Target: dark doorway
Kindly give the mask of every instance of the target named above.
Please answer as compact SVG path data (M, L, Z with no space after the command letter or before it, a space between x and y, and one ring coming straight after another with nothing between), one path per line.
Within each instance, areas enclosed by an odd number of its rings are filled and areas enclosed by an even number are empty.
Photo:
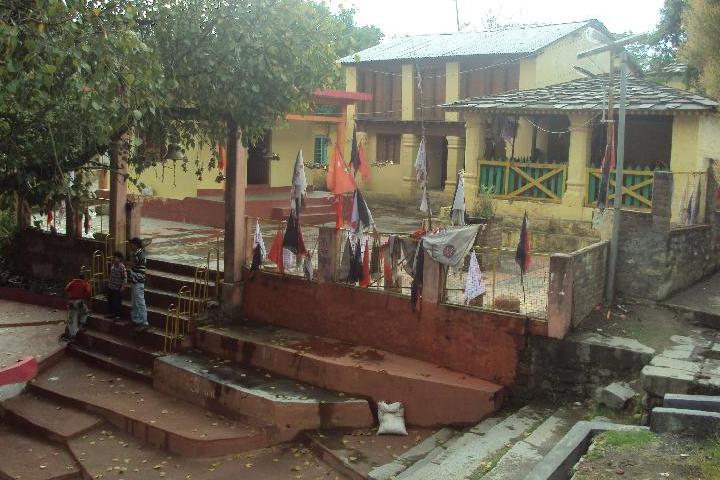
M272 156L272 151L271 132L267 132L262 138L248 148L247 179L248 185L268 185L270 181L269 176L269 162Z

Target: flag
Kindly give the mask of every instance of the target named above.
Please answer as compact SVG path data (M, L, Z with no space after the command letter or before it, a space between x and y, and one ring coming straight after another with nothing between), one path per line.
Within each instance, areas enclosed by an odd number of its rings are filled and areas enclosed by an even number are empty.
M357 139L355 127L353 130L352 139L351 156L350 163L354 171L355 176L356 175L361 166L360 157Z
M326 183L329 191L336 195L340 195L344 193L349 193L354 191L356 187L355 181L346 166L342 157L339 145L336 145L335 152L328 168L328 173L326 179Z
M283 237L282 233L280 229L278 229L273 241L271 248L268 254L268 259L277 265L279 271L282 273L284 272L283 252Z
M303 272L306 279L306 280L311 281L313 280L313 273L314 275L312 260L311 256L308 254L304 256L303 263Z
M369 269L372 279L377 280L381 275L381 258L379 242L377 238L376 238L373 243L370 256L370 265Z
M341 281L347 280L350 271L352 260L352 250L349 232L348 233L342 254L339 266L337 272L337 279Z
M359 168L360 173L364 181L368 182L371 178L371 170L366 157L365 151L364 144L360 144L358 148L359 160L360 165Z
M354 231L359 231L366 227L370 227L375 223L366 202L359 189L356 189L353 201L353 206L350 223Z
M366 239L365 245L365 249L363 253L362 260L362 268L360 282L360 286L364 288L368 288L370 284L370 272L369 249L369 245Z
M427 190L427 167L426 144L424 135L421 139L415 163L417 186L421 192L420 211L427 214L430 213Z
M266 249L259 224L259 220L256 221L255 229L253 239L253 255L252 262L250 270L253 271L259 270L263 260L266 255Z
M307 190L307 181L305 171L302 149L300 149L297 154L293 174L291 190L291 211L294 216L298 216L302 207L304 207Z
M453 225L458 225L460 226L465 225L465 203L464 180L464 173L462 170L458 173L451 213L451 221Z
M350 267L348 273L347 279L347 283L353 284L359 282L361 278L362 272L361 247L360 240L358 239L354 250L350 254Z
M473 252L471 254L464 294L464 303L467 305L475 298L485 293L486 289L482 279L482 276L476 254L477 253Z
M53 213L52 209L48 209L47 214L47 223L49 227L52 222L53 222Z
M343 217L343 199L342 195L335 195L333 198L333 205L335 213L336 226L336 230L340 230L343 226L344 222Z
M527 212L525 212L521 226L520 237L517 247L515 260L520 268L522 273L526 273L528 271L531 264L531 240Z
M298 219L293 215L291 214L288 220L283 240L282 246L294 254L298 254L300 250L300 239Z
M598 195L598 200L597 202L598 208L603 209L607 207L608 203L610 179L610 174L612 169L615 169L616 157L615 136L615 132L613 124L609 124L608 139L601 167L601 180Z
M227 153L225 145L219 144L218 145L218 162L217 167L219 171L224 171L227 161Z
M422 294L424 265L424 257L423 240L421 239L418 243L413 262L412 277L410 301L411 301L412 310L415 311L418 301Z

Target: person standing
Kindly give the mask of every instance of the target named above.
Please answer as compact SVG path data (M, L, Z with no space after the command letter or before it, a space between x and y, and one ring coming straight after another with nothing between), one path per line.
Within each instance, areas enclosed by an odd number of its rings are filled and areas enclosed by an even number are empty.
M143 241L139 238L135 237L129 241L132 251L131 258L132 264L129 277L131 288L132 305L131 308L131 320L137 330L146 330L149 326L147 319L147 310L144 295L145 288L146 256Z
M108 317L117 320L121 319L122 311L122 296L127 283L127 271L123 263L124 259L124 255L117 250L113 255L113 261L110 272L107 288L107 297L109 310Z

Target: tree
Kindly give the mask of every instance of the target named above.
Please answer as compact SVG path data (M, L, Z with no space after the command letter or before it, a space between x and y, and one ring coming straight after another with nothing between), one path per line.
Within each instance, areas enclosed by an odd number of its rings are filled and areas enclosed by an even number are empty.
M34 205L46 205L61 196L76 197L86 188L81 176L72 174L89 166L96 155L104 153L113 136L135 125L158 108L162 98L163 84L161 72L136 30L136 11L128 1L36 0L6 0L0 3L0 46L4 54L0 64L0 189L4 192L14 192Z
M707 93L716 97L720 97L720 3L712 0L690 0L690 7L687 13L687 42L683 49L683 56L696 68L699 73L700 84Z

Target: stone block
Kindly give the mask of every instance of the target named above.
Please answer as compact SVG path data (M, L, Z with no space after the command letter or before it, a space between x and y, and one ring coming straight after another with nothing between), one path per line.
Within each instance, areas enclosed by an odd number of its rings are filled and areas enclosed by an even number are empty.
M673 408L659 407L654 409L651 414L650 421L651 430L657 433L674 433L704 437L715 436L720 429L720 413Z
M623 382L616 382L609 385L600 391L598 402L615 410L621 410L625 408L627 404L637 393L627 384Z
M701 395L666 394L663 401L663 406L669 408L674 408L692 410L696 410L720 413L720 396Z
M708 377L700 378L692 385L690 393L704 395L720 395L720 376L710 376Z
M645 391L660 397L664 396L667 393L677 393L684 394L688 392L691 383L694 379L694 375L688 372L665 367L647 365L642 369L641 376L642 386Z
M693 362L666 357L664 355L660 355L653 358L651 362L651 366L663 367L686 372L694 375L700 371L701 365L700 363Z

